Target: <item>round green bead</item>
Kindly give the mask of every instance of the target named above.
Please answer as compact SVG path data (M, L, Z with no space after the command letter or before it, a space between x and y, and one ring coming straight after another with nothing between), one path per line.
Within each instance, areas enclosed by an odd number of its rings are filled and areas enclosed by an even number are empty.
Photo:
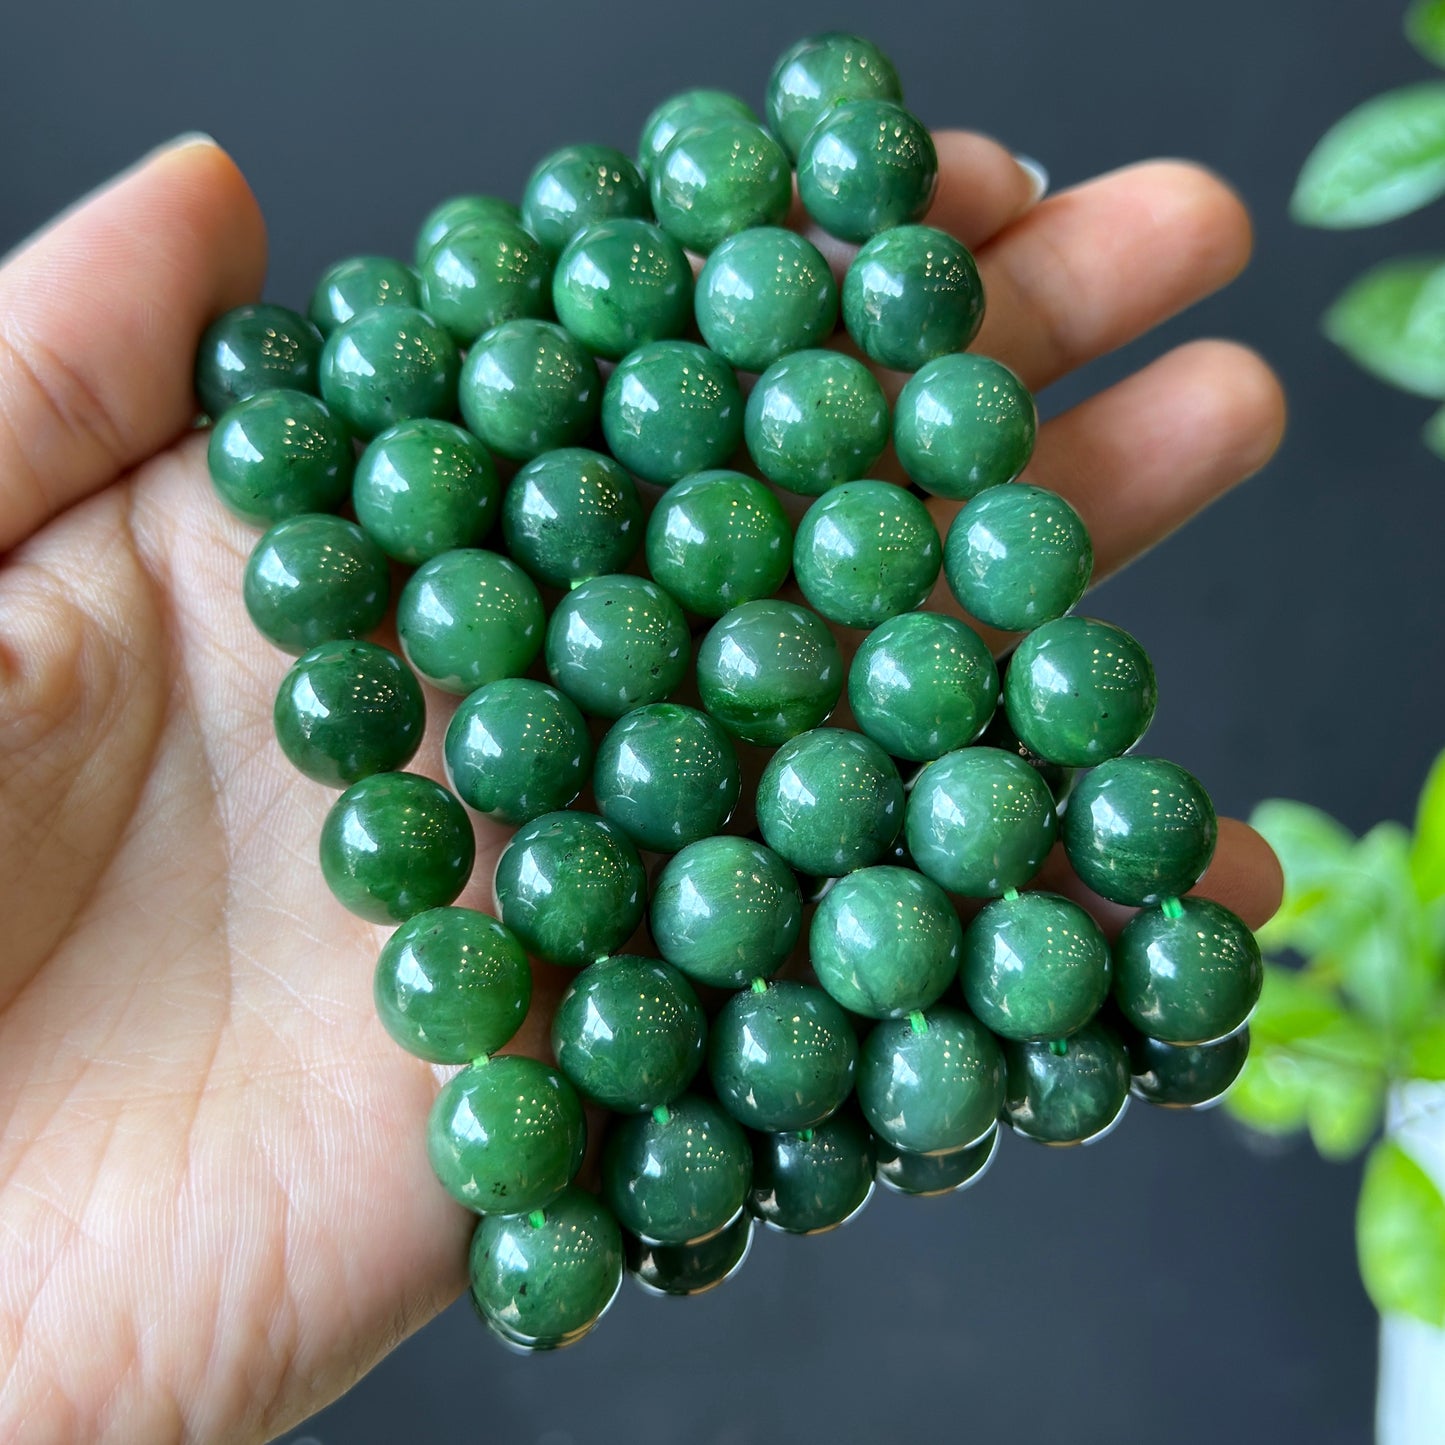
M421 267L434 247L452 231L468 224L502 221L520 224L520 210L516 205L496 197L473 194L464 194L445 199L427 215L418 231L414 249L414 260L417 267Z
M444 749L447 771L456 792L467 804L501 824L517 826L570 805L586 785L594 753L584 718L571 701L548 685L526 678L502 678L479 687L460 703L447 729Z
M1031 394L1011 371L993 359L968 353L956 353L925 363L903 387L894 408L893 438L899 461L911 480L928 493L953 500L969 499L990 487L1010 482L1023 470L1032 455L1037 431L1037 413Z
M749 453L761 472L778 486L803 495L819 495L835 485L864 477L881 454L889 438L889 409L877 379L862 362L832 350L810 350L787 355L764 371L748 398L743 426Z
M797 156L809 131L829 111L846 101L869 99L902 102L901 82L890 59L870 41L845 32L828 32L804 38L788 48L776 62L768 82L766 100L767 122L793 157Z
M347 498L355 457L346 424L318 399L293 390L272 390L246 397L224 413L211 431L208 444L208 467L216 492L230 510L247 522L265 527L293 515L333 511Z
M872 1135L851 1110L842 1110L813 1129L765 1135L753 1139L754 1159L749 1209L768 1226L789 1233L809 1235L835 1229L853 1217L864 1207L874 1190L875 1148Z
M847 682L849 703L858 727L894 757L915 761L930 761L973 742L994 712L999 692L997 669L988 647L973 630L954 618L930 612L910 612L885 621L863 640L850 666Z
M560 811L541 816L521 827L503 850L496 869L495 890L502 921L515 932L531 953L558 965L580 968L617 951L632 936L643 917L646 900L646 875L635 848L620 830L594 814L577 811Z
M398 260L379 256L356 256L336 262L323 273L313 292L308 311L309 318L324 337L362 311L390 305L418 308L423 305L421 284L417 272Z
M822 616L847 627L870 628L924 604L942 568L942 543L925 505L904 488L879 481L854 481L834 487L811 505L797 527L794 549L794 573L805 598Z
M244 573L243 598L254 626L274 645L298 655L321 642L361 636L379 625L387 611L390 583L386 557L357 524L328 514L302 514L278 522L262 536L251 553Z
M470 433L452 423L425 417L403 421L376 436L358 459L351 494L359 523L390 557L414 567L446 551L477 546L486 537L494 521L501 489L494 463L484 447Z
M452 903L467 883L475 857L475 838L463 807L449 791L429 778L405 772L385 772L361 779L340 795L326 816L320 839L320 860L325 880L338 900L351 911L375 923L400 922L427 910Z
M1038 772L1048 787L1058 807L1068 797L1077 778L1077 770L1046 761L1029 750L1017 737L1009 723L1006 711L999 706L978 740L981 745L999 749L1020 757ZM1001 671L1006 675L1007 661Z
M1197 1108L1217 1101L1235 1081L1247 1060L1250 1040L1249 1028L1242 1028L1224 1038L1203 1044L1173 1045L1129 1031L1125 1041L1133 1077L1132 1091L1153 1105L1168 1108Z
M681 1245L650 1244L630 1235L624 1236L628 1268L641 1289L655 1296L695 1296L714 1288L734 1276L747 1258L752 1240L754 1221L750 1215L744 1214L717 1234L695 1244Z
M1060 1039L1077 1031L1095 1015L1108 996L1111 976L1109 947L1097 925L1086 911L1066 898L1051 893L1031 892L990 902L973 919L964 935L960 977L970 1010L995 1034L1015 1041Z
M721 357L691 342L668 340L643 346L620 362L608 380L602 399L601 425L609 447L619 462L647 481L667 485L693 472L720 467L733 455L742 441L744 404L734 372Z
M330 333L318 368L322 397L365 440L401 421L415 417L449 418L456 412L460 356L452 338L420 310L398 305L362 312Z
M1129 1099L1130 1075L1126 1051L1112 1030L1095 1020L1062 1042L1006 1042L1004 1048L1007 1071L1007 1093L1003 1115L1017 1133L1041 1143L1066 1145L1084 1142L1101 1135L1116 1123Z
M530 966L520 941L496 919L466 907L441 907L417 915L401 925L383 946L372 981L376 1011L390 1036L411 1054L437 1064L465 1064L497 1051L515 1035L526 1019L532 991Z
M996 1123L978 1143L941 1155L918 1154L877 1141L877 1180L897 1193L919 1196L935 1196L955 1192L970 1186L983 1176L997 1155L1000 1135Z
M901 1017L934 1004L945 993L959 969L963 931L953 904L936 884L911 869L887 865L862 868L841 879L825 893L814 914L810 934L810 959L819 984L849 1011L871 1018Z
M820 346L833 333L839 310L838 287L828 263L815 246L792 230L775 227L758 227L731 235L712 251L698 279L695 302L697 324L708 345L739 369L760 372L791 352Z
M738 988L754 978L772 976L792 953L801 929L802 899L796 878L784 861L769 849L744 837L716 836L690 844L669 860L656 880L650 918L652 937L662 956L697 982L721 988Z
M785 742L773 756L759 781L756 802L758 821L765 842L798 870L816 877L833 877L878 862L898 835L904 818L904 793L895 765L876 743L860 734L832 728L818 728Z
M596 420L602 387L595 362L582 344L560 327L544 321L521 319L502 323L483 336L468 352L459 385L460 410L468 427L492 450L514 461L527 461L542 453L584 441Z
M919 1154L944 1154L978 1143L993 1126L1004 1098L1004 1062L997 1042L989 1031L966 1011L940 1004L911 1018L883 1020L874 1025L862 1044L857 1081L858 1101L873 1131L887 1144Z
M431 558L413 573L398 599L396 628L406 657L421 675L445 691L463 695L498 678L518 675L527 669L542 646L545 614L536 586L515 563L495 553L479 549L455 549Z
M649 217L648 186L633 163L619 151L603 145L582 144L563 147L544 158L534 170L525 188L521 206L522 223L554 255L559 254L577 232L589 225L617 217Z
M430 1163L442 1186L461 1204L479 1212L511 1215L546 1208L568 1187L581 1165L586 1144L586 1125L581 1103L570 1082L555 1068L521 1055L501 1055L469 1065L445 1084L433 1104L428 1121L427 1140Z
M695 1243L720 1232L739 1217L751 1180L751 1151L744 1131L714 1100L686 1094L655 1114L625 1116L614 1123L602 1160L603 1195L621 1224L645 1242L665 1244Z
M254 304L233 308L208 325L198 345L194 376L195 391L202 410L214 420L242 399L266 390L285 389L314 394L318 391L318 372L323 344L321 334L311 322L288 308L269 304Z
M697 88L674 95L663 102L649 114L644 124L639 141L639 166L643 176L650 176L653 166L679 131L721 118L736 118L756 123L758 118L750 106L735 95L717 89Z
M413 673L395 653L371 643L347 639L321 643L301 656L282 681L273 708L275 730L283 753L303 774L325 785L344 788L371 774L402 768L414 756L423 738L425 707L422 691Z
M712 718L692 708L670 703L655 703L635 709L617 720L598 747L592 781L599 811L643 849L669 853L721 831L736 806L740 791L740 767L732 740Z
M988 747L977 746L955 750L927 766L914 784L907 807L906 842L918 868L949 892L976 898L994 897L1027 884L1038 873L1056 838L1059 828L1052 796L1040 774L1019 756Z
M531 233L507 219L467 223L448 232L429 253L420 270L425 311L461 346L468 346L504 320L548 318L552 309L553 257Z
M1160 759L1132 756L1109 760L1086 774L1077 784L1064 815L1062 838L1072 867L1087 887L1116 903L1143 907L1186 894L1204 873L1213 855L1217 837L1217 819L1211 800L1198 780L1176 764Z
M788 156L774 138L756 122L739 116L714 115L677 132L654 162L650 172L651 203L659 224L689 250L705 255L726 238L751 227L778 225L786 216L792 199L792 175Z

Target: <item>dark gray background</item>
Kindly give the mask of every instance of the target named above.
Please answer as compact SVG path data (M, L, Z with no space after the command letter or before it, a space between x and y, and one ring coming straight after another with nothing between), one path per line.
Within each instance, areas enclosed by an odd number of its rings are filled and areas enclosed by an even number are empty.
M5 4L0 120L0 250L144 149L183 129L205 128L230 147L251 179L272 226L271 297L302 306L322 265L359 250L408 254L416 220L441 195L472 188L516 196L533 160L562 142L598 138L630 149L648 108L692 84L724 85L758 101L773 55L803 32L845 26L874 36L897 60L911 103L930 124L979 127L1044 160L1059 187L1148 154L1194 156L1234 181L1257 215L1258 258L1232 290L1043 399L1051 410L1190 335L1227 334L1257 345L1284 375L1294 413L1287 446L1266 473L1100 591L1093 608L1137 632L1157 661L1163 699L1149 746L1199 772L1223 809L1241 814L1266 795L1306 797L1360 828L1381 817L1406 818L1427 762L1445 738L1437 625L1445 471L1416 441L1428 404L1395 395L1357 373L1318 338L1320 310L1372 258L1438 246L1439 213L1375 232L1322 235L1293 228L1284 207L1297 165L1329 121L1375 90L1429 73L1399 37L1396 5L1369 0L1217 0L1205 7L1151 0L865 5L756 3L492 6L478 0L260 0L228 6L154 0L139 5ZM1353 1270L1352 1215L1358 1169L1321 1164L1305 1146L1262 1157L1218 1113L1182 1117L1137 1109L1102 1147L1057 1153L1009 1139L981 1188L940 1202L882 1197L846 1231L809 1241L762 1234L741 1277L698 1301L651 1301L628 1284L604 1327L577 1351L524 1361L500 1352L459 1305L303 1430L329 1444L498 1441L505 1445L743 1445L823 1441L1121 1439L1360 1442L1370 1429L1375 1323Z

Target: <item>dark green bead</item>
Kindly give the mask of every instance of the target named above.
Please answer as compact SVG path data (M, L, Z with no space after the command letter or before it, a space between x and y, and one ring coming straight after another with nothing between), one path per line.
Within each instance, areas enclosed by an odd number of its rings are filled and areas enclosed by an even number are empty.
M398 601L396 626L404 652L419 674L446 691L462 695L498 678L518 675L526 670L542 647L545 613L535 585L515 563L495 553L479 549L457 549L437 555L416 570L406 584Z
M347 639L322 643L302 655L283 678L272 713L278 740L287 757L304 775L329 786L344 788L371 774L402 768L414 756L423 738L425 707L422 691L413 673L395 653L371 643Z
M632 936L643 917L646 900L646 875L635 848L620 831L596 815L578 811L560 811L541 816L521 827L501 854L496 870L495 890L503 922L514 931L530 951L549 962L578 969L618 950Z
M432 249L451 231L472 223L502 221L520 224L520 210L516 205L496 197L473 194L465 194L445 199L427 215L418 231L414 251L415 264L419 267L424 264Z
M601 423L610 450L626 468L649 481L667 486L688 474L724 465L742 441L744 404L734 372L721 357L691 342L670 340L651 343L628 355L613 371L602 397Z
M707 1023L694 989L677 969L659 960L624 955L598 960L580 973L559 1002L551 1030L552 1047L559 1067L586 1099L618 1112L643 1112L672 1101L684 1092L702 1064Z
M625 216L592 224L573 236L559 258L551 289L558 320L597 355L619 359L642 344L682 335L692 317L693 273L680 245L650 221Z
M553 257L531 233L507 219L467 223L448 232L429 254L420 269L425 310L460 346L469 346L490 329L506 320L551 317L552 306Z
M845 101L872 99L901 102L903 92L893 63L871 41L843 32L828 32L804 38L788 48L777 61L768 81L766 103L768 123L792 156L796 157L806 136L824 114Z
M757 977L771 977L791 954L800 932L803 900L795 877L784 861L769 849L744 837L716 836L688 845L667 862L656 882L651 907L651 933L661 955L697 982L723 988L737 988Z
M631 160L617 150L604 145L583 144L564 147L545 157L535 168L525 188L521 206L522 223L554 255L559 254L574 235L584 227L616 217L650 217L648 186Z
M735 1275L747 1258L752 1240L754 1221L750 1215L744 1214L717 1234L695 1244L677 1245L649 1244L629 1234L624 1237L628 1269L642 1289L655 1296L694 1296L713 1289Z
M401 421L415 417L449 418L456 412L460 356L451 337L420 310L398 305L362 312L332 332L322 354L319 373L322 397L364 440Z
M1041 1143L1068 1145L1083 1142L1101 1135L1116 1123L1128 1101L1130 1081L1129 1066L1125 1049L1111 1028L1096 1020L1062 1042L1008 1042L1003 1046L1007 1069L1007 1094L1003 1115L1017 1133Z
M743 1129L716 1102L697 1095L684 1095L658 1113L626 1116L615 1122L602 1157L603 1195L622 1226L648 1243L682 1244L700 1241L723 1230L740 1215L751 1179L751 1150Z
M643 176L650 175L651 169L676 134L681 130L723 117L738 118L756 123L758 117L747 103L730 93L715 89L695 88L670 97L652 111L644 123L639 142L639 165Z
M920 870L950 892L974 898L994 897L1025 885L1037 874L1057 837L1058 825L1052 795L1038 772L1017 755L992 748L977 746L957 750L928 765L914 784L908 803L906 831L908 847Z
M1073 1034L1096 1014L1110 993L1110 950L1098 926L1086 911L1068 899L1050 893L1029 892L991 902L978 913L965 932L960 976L969 1008L995 1035L1016 1040L1051 1040Z
M460 379L459 400L465 423L491 450L516 461L527 461L542 453L584 441L596 420L602 388L595 362L585 348L558 325L538 320L516 320L502 323L479 340L468 353Z
M943 1154L978 1143L993 1126L1004 1098L1004 1062L994 1035L968 1013L951 1006L940 1005L911 1018L882 1020L874 1026L862 1044L856 1091L863 1113L881 1141L918 1154Z
M652 165L650 176L651 203L659 224L688 249L704 255L732 234L752 227L778 225L788 213L792 195L792 175L788 156L774 138L756 122L738 116L714 115L677 132Z
M472 1301L489 1328L508 1344L526 1350L549 1350L570 1346L588 1333L609 1307L620 1288L624 1256L620 1229L610 1213L595 1196L573 1185L547 1205L540 1225L524 1214L489 1215L479 1220L472 1238L469 1261Z
M683 681L691 655L691 639L682 611L671 597L651 580L623 574L611 574L585 580L570 591L555 608L547 630L545 652L548 671L555 685L589 715L614 719L637 707L664 699Z
M848 674L848 698L857 726L893 756L913 761L929 761L972 742L994 713L999 690L997 670L988 647L973 630L954 618L930 612L911 612L886 621L866 636L854 657Z
M919 1196L935 1196L962 1190L979 1180L991 1165L998 1151L1000 1134L996 1124L978 1143L941 1155L919 1154L897 1148L882 1141L877 1142L877 1176L880 1182L897 1193Z
M417 272L398 260L380 256L356 256L336 262L323 273L313 292L309 308L309 319L325 336L360 312L388 305L398 305L415 308L422 307L422 290Z
M415 567L447 550L475 547L485 539L494 522L501 491L495 465L483 445L470 433L452 423L427 417L403 421L381 433L369 444L358 461L352 485L353 503L359 522L389 556Z
M361 779L341 794L328 813L319 841L322 871L335 897L347 908L374 923L401 922L421 912L452 903L468 881L476 854L472 827L461 804L446 788L426 777L404 772L385 772Z
M545 1208L561 1195L579 1170L585 1149L586 1128L582 1105L573 1087L557 1069L521 1055L501 1055L467 1066L444 1085L430 1112L427 1134L428 1151L433 1170L444 1187L458 1202L478 1212L512 1215Z
M924 504L904 488L879 481L855 481L836 486L812 504L798 525L794 548L794 571L800 588L810 604L825 617L844 626L869 628L923 605L936 582L942 562L942 542Z
M1130 1031L1125 1040L1133 1076L1132 1091L1153 1105L1169 1108L1196 1108L1218 1100L1236 1080L1248 1057L1250 1037L1246 1027L1222 1039L1197 1045L1173 1045Z
M1264 976L1260 947L1248 926L1234 912L1211 900L1190 897L1177 900L1177 905L1141 910L1123 929L1115 946L1114 998L1126 1020L1141 1032L1164 1043L1190 1045L1212 1042L1232 1033L1248 1018L1259 997Z
M445 764L454 789L467 804L499 823L515 827L571 804L586 784L592 760L592 746L584 718L571 701L548 685L525 678L503 678L481 686L465 698L452 717L445 736Z
M871 1018L900 1017L935 1004L954 980L960 964L963 931L953 904L936 884L909 868L887 865L862 868L841 879L825 893L813 917L810 934L810 959L820 985L849 1011Z
M876 743L860 734L833 728L818 728L785 742L769 762L758 785L756 803L759 826L765 842L794 867L811 876L838 876L879 861L900 832L904 816L904 793L895 765Z
M839 1227L863 1209L873 1190L875 1160L873 1136L851 1110L842 1110L818 1126L799 1132L776 1133L755 1138L753 1176L748 1208L767 1225L789 1233L816 1234Z
M532 990L530 967L522 944L499 921L470 908L444 907L422 912L401 925L384 944L374 975L373 996L378 1015L390 1036L409 1053L437 1064L464 1064L500 1049L517 1033L527 1016Z
M637 708L616 721L598 747L592 782L599 812L626 833L641 849L670 853L721 831L737 805L740 789L740 768L734 744L718 723L704 713L678 704L658 703Z
M956 353L925 363L904 386L894 407L893 438L899 461L911 480L928 493L953 500L969 499L987 488L1014 480L1032 456L1037 430L1037 414L1032 396L1013 373L993 359L968 353Z
M209 435L208 466L216 492L231 511L249 523L265 527L294 515L333 511L345 500L351 484L354 456L350 434L342 420L317 398L292 390L271 390L242 399L222 415Z
M792 230L776 227L756 227L730 236L712 251L698 279L695 302L697 324L707 344L739 369L761 372L788 353L822 345L835 329L839 307L838 287L827 261L813 244Z
M195 389L202 410L214 420L240 400L265 390L288 389L314 394L318 391L318 371L324 339L312 323L287 307L254 303L229 310L208 326L198 345L194 377Z
M1202 876L1213 855L1217 836L1217 818L1210 798L1198 780L1180 766L1161 759L1131 756L1111 760L1088 772L1076 786L1064 816L1062 837L1071 865L1085 885L1111 901L1142 907L1186 894Z
M295 655L325 641L362 636L378 626L386 613L390 584L386 557L357 524L327 514L302 514L277 523L262 536L251 553L245 570L243 592L245 605L255 627L273 644Z
M749 454L764 476L787 491L817 496L836 484L864 477L884 450L889 434L888 406L878 381L863 363L833 350L810 350L787 355L765 370L748 398L744 428Z

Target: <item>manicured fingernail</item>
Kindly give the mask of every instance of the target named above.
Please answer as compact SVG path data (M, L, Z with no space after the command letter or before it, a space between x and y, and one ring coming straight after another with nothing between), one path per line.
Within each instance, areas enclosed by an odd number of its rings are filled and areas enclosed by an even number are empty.
M163 154L196 146L216 147L218 143L210 134L199 131L189 131L180 134L154 148L147 159Z
M1036 203L1048 192L1050 181L1048 170L1034 158L1021 154L1015 154L1012 158L1029 179L1031 187L1030 205Z

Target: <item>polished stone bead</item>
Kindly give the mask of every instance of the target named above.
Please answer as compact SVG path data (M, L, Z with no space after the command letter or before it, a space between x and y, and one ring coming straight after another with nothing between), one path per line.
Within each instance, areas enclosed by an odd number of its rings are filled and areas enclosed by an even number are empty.
M553 1066L519 1055L502 1055L470 1064L444 1084L431 1109L426 1136L431 1167L448 1193L464 1206L483 1213L521 1214L548 1206L568 1187L580 1167L585 1150L586 1126L581 1102L569 1081Z
M928 761L973 742L994 712L999 692L997 669L988 647L973 630L954 618L928 612L912 612L892 618L868 634L855 654L848 673L848 698L857 726L893 756L911 761Z
M596 419L602 390L596 364L584 346L560 327L544 321L521 319L502 323L479 340L468 353L459 384L460 409L468 427L492 450L515 461L526 461L548 451L585 441Z
M711 88L695 88L670 97L655 108L646 118L639 141L639 168L644 176L650 176L653 166L679 131L721 118L741 119L756 123L758 117L748 104L731 93Z
M534 170L525 189L521 206L522 223L554 255L560 253L572 237L584 227L616 217L650 217L648 186L631 160L619 151L603 145L584 144L563 147L543 159Z
M476 194L464 194L449 198L438 205L426 216L418 232L414 249L415 266L421 267L434 247L452 231L468 224L500 221L520 223L520 210L516 205L496 197Z
M751 1150L743 1129L714 1101L698 1095L684 1095L655 1114L628 1115L614 1122L602 1160L603 1194L622 1226L648 1243L682 1244L700 1241L720 1232L739 1216L748 1192L751 1176Z
M857 1098L871 1128L885 1143L920 1154L946 1153L978 1143L994 1125L1004 1097L1004 1064L997 1041L981 1023L963 1010L939 1004L927 1012L910 1017L877 1022L863 1041L857 1079Z
M758 821L765 842L794 867L812 876L838 876L878 862L900 832L904 816L904 791L895 765L876 743L860 734L833 728L817 728L785 742L773 756L759 781L756 802Z
M379 256L356 256L336 262L323 273L313 292L308 311L309 318L324 337L362 311L390 305L418 308L423 306L420 278L414 269L395 259Z
M592 224L574 235L560 255L552 282L552 297L558 320L595 354L617 360L643 344L682 335L692 317L693 275L685 253L676 241L652 222L627 216Z
M976 264L968 248L947 233L926 225L901 225L879 233L862 246L848 268L842 288L842 311L849 335L869 359L887 368L911 372L937 357L964 350L976 336L984 317L984 293Z
M343 792L330 809L320 835L320 857L323 874L334 895L346 908L375 923L401 922L421 912L452 903L468 881L476 854L472 827L461 804L446 788L426 777L404 772L386 772L363 778Z
M581 971L558 1004L551 1028L552 1048L558 1064L583 1097L606 1108L626 1113L641 1112L669 1103L684 1092L702 1065L708 1023L692 986L677 969L660 960L623 955L601 959Z
M620 1288L624 1256L621 1232L612 1215L595 1196L573 1185L547 1205L540 1225L526 1214L493 1214L478 1220L469 1253L470 1294L476 1308L489 1327L507 1344L527 1351L564 1348L585 1337L607 1310Z
M1010 725L1005 709L997 707L991 720L978 739L979 745L999 749L1020 757L1038 772L1048 786L1057 806L1069 795L1078 775L1077 770L1056 764L1041 758L1030 750L1020 741ZM1001 672L1006 675L1007 662Z
M644 1291L655 1296L691 1296L701 1294L727 1281L739 1271L749 1254L755 1223L751 1215L744 1214L720 1232L696 1244L678 1245L649 1244L628 1233L624 1241L629 1272Z
M776 981L743 989L730 997L714 1018L708 1040L708 1071L718 1101L741 1123L754 1130L772 1132L812 1128L836 1112L852 1092L859 1048L851 1023L838 1004L819 988L793 981Z
M925 505L904 488L879 481L854 481L834 487L810 506L798 525L794 548L794 573L806 600L823 616L846 627L870 628L924 604L942 568L942 543Z
M668 340L651 343L628 355L613 371L602 397L601 424L610 450L624 466L646 480L666 486L694 472L723 466L738 448L742 440L744 404L734 372L722 358L702 347L687 341Z
M994 897L1027 884L1038 872L1057 837L1058 823L1051 793L1040 775L1018 756L988 747L967 747L948 754L927 766L914 784L908 802L906 829L907 844L918 868L949 892L976 898Z
M1107 1131L1118 1119L1128 1101L1130 1080L1127 1052L1112 1029L1097 1019L1062 1042L1005 1042L1004 1050L1007 1072L1007 1092L1003 1116L1017 1133L1041 1143L1066 1145L1087 1141Z
M953 904L936 884L909 868L886 865L862 868L837 881L818 904L810 929L810 960L821 987L848 1010L869 1018L901 1017L934 1004L948 988L959 970L963 931Z
M466 430L449 422L428 418L416 418L399 423L376 436L359 458L352 484L352 498L358 521L390 557L414 567L448 550L478 546L486 537L495 521L501 490L494 462L482 444Z
M721 988L738 988L753 979L773 975L793 951L801 929L802 897L793 871L769 848L742 837L716 836L690 844L669 860L659 875L653 893L650 922L653 939L661 955L697 982Z
M1111 901L1142 907L1187 893L1202 876L1213 855L1217 836L1217 819L1211 799L1198 780L1180 766L1162 759L1131 756L1111 760L1085 774L1076 786L1064 816L1062 837L1071 865L1085 885Z
M713 115L677 132L654 162L650 172L651 203L659 224L689 250L705 255L730 235L755 226L776 226L786 217L792 198L792 175L788 156L774 138L756 122L739 116Z
M941 1155L917 1154L881 1141L876 1142L878 1182L898 1193L919 1196L935 1196L959 1191L977 1182L987 1171L997 1154L1000 1135L997 1124L976 1144Z
M768 124L794 158L798 155L807 134L824 114L843 102L868 99L902 102L901 84L891 60L870 41L845 32L828 32L804 38L788 48L774 65L767 87L766 104Z
M1029 892L989 902L972 920L964 936L960 978L970 1010L997 1036L1017 1040L1060 1039L1077 1031L1095 1015L1108 997L1111 975L1109 947L1097 924L1081 906L1053 893Z
M429 254L420 269L425 310L461 346L469 346L487 331L506 320L549 318L552 312L553 257L541 243L519 224L506 220L471 222L448 232Z
M420 310L399 305L362 312L332 332L323 351L319 371L320 392L330 407L343 417L357 435L366 440L401 421L415 417L449 418L456 412L460 355L450 336Z
M1155 673L1147 653L1130 634L1112 624L1084 617L1065 617L1044 623L1021 641L1010 660L1004 683L1004 701L1010 724L1020 740L1038 756L1065 766L1092 766L1122 753L1139 741L1151 722L1157 702Z
M497 1051L515 1035L526 1019L532 991L530 966L521 943L500 922L474 909L444 906L417 915L400 925L382 948L373 979L373 995L377 1013L390 1036L408 1052L436 1064L465 1064Z
M698 710L673 703L656 703L637 708L621 717L604 737L597 750L593 783L599 813L622 829L641 849L669 853L721 831L737 805L740 789L740 768L733 741L715 720Z
M1133 1092L1153 1105L1168 1108L1195 1108L1215 1102L1229 1089L1241 1071L1248 1057L1250 1037L1247 1027L1216 1041L1192 1045L1175 1045L1144 1036L1131 1029L1125 1037L1130 1062Z
M852 1110L841 1110L819 1125L805 1130L756 1136L753 1140L754 1166L748 1209L766 1224L787 1233L818 1234L838 1227L859 1213L873 1193L875 1150L873 1136Z
M607 574L580 583L564 597L552 614L546 634L545 659L552 682L587 714L615 719L635 708L665 699L683 680L690 660L691 641L685 618L677 603L651 580L623 574Z
M529 666L542 646L545 614L536 586L515 563L493 552L477 549L458 549L442 553L420 566L407 582L398 601L396 621L398 635L407 658L421 675L444 690L462 696L497 678L520 675Z
M838 287L827 261L813 244L792 230L776 227L756 227L730 236L712 251L698 279L695 302L697 324L707 344L738 368L759 373L788 353L821 346L835 330L839 307Z
M529 951L549 962L578 969L616 951L627 942L643 918L646 900L646 875L635 848L620 831L595 814L578 811L560 811L541 816L521 827L503 850L496 869L495 890L502 921L517 934Z
M544 683L524 678L500 678L475 690L460 703L447 729L444 748L447 773L456 792L470 806L499 823L515 827L573 803L588 782L593 752L584 717L570 700Z
M301 514L275 524L259 539L246 564L243 586L244 603L254 625L272 644L297 655L324 641L358 637L377 628L387 611L390 583L386 557L357 524L328 514Z
M324 341L314 324L289 308L268 304L253 304L234 308L213 321L203 333L197 351L193 384L202 410L214 420L239 401L264 390L287 389L313 394L318 391L318 370Z
M921 219L933 199L938 179L938 159L932 137L919 120L899 104L886 100L866 99L846 102L826 112L801 143L797 159L798 194L809 215L827 232L845 241L863 242L883 230Z
M791 565L792 529L776 494L764 484L739 472L712 470L694 474L676 483L660 498L649 519L646 536L646 559L651 576L688 610L714 619L739 604L773 596L782 585Z
M302 655L282 680L273 708L274 727L283 753L304 775L326 785L343 788L371 774L403 768L417 752L425 726L425 706L421 688L410 668L391 651L371 643L347 639L322 643Z
M1014 480L1032 456L1038 426L1033 397L1013 373L993 359L968 353L956 353L925 363L903 387L894 408L893 438L899 461L912 481L933 495L956 500L969 499L987 488Z
M791 354L774 363L762 374L747 401L744 428L749 453L761 472L778 486L803 495L819 495L835 485L864 477L884 450L889 434L888 406L877 379L863 363L833 350L811 350Z

